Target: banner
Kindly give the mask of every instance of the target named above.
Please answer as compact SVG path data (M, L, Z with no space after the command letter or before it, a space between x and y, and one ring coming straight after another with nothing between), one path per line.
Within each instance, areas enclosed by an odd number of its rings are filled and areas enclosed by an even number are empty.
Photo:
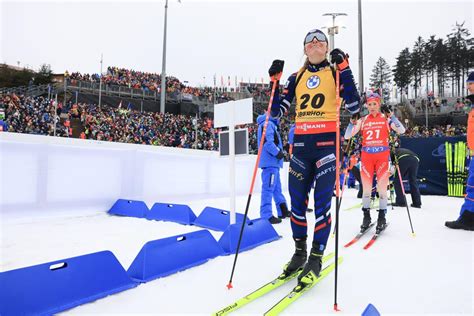
M456 137L438 137L420 138L400 137L401 147L409 149L416 153L420 159L418 174L418 179L423 179L419 184L420 193L430 195L448 195L447 184L446 159L445 142L453 143L453 144L459 141L466 141L466 136L458 136Z

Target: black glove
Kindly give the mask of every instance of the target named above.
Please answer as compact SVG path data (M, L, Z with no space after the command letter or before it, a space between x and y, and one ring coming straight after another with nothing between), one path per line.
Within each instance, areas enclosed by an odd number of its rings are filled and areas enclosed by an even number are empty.
M352 114L351 119L351 121L358 121L356 120L360 119L360 112L359 112Z
M271 67L270 67L268 72L271 78L277 74L282 73L284 66L284 61L282 60L274 60L272 63Z
M280 150L276 156L277 159L279 160L284 158L286 153L284 150Z
M385 104L383 105L382 105L380 109L382 113L386 114L390 114L391 112L391 107Z
M471 102L471 106L473 106L474 104L474 94L471 94L465 97Z
M280 85L279 80L273 81L272 79L269 84L270 91L271 90L273 90L273 85L276 84L276 89L278 89Z
M346 54L341 50L337 48L330 52L330 60L332 64L336 63L338 66L342 64L346 61L347 62L348 55Z

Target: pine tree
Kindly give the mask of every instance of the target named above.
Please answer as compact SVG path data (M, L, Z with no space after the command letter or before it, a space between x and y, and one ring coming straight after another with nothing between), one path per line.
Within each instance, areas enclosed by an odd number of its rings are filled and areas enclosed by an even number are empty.
M35 81L36 84L46 84L51 82L52 77L52 73L51 66L48 64L42 64L39 69L36 76Z
M370 85L373 89L382 91L382 95L385 103L389 102L390 94L390 85L392 76L390 67L383 57L379 57L372 71L372 74L370 78Z
M444 90L445 82L447 77L448 71L448 61L449 57L448 53L448 49L446 45L442 39L438 39L434 48L433 55L433 63L436 69L438 86L438 93L441 97L445 96Z
M406 49L402 50L397 58L397 61L393 71L394 75L394 80L397 86L400 90L401 98L402 103L403 101L403 92L408 92L408 87L411 81L412 73L410 66L411 58L411 54L408 48L404 48Z
M434 82L435 66L433 61L434 57L434 53L435 47L437 40L435 39L435 35L431 35L430 37L425 43L423 50L423 55L425 59L424 67L426 78L426 89L428 94L429 86L429 78L431 75L431 90L434 94Z
M455 91L454 88L454 83L456 86L456 90L458 97L461 93L461 80L464 87L464 80L462 80L463 75L467 72L466 67L466 63L465 59L469 57L468 42L468 38L470 34L469 30L463 27L464 26L464 22L460 24L456 23L451 34L448 34L448 42L447 42L450 59L449 62L449 68L451 72L453 87L453 96Z
M421 36L419 36L413 47L413 51L411 55L411 61L410 66L412 71L413 79L413 84L415 91L415 98L419 97L418 96L418 88L421 88L421 79L423 71L425 67L425 58L423 58L423 50L425 44Z

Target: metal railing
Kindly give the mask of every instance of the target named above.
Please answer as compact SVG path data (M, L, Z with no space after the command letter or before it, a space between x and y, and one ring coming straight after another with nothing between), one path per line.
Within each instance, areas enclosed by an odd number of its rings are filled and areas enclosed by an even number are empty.
M57 89L56 85L52 84L45 84L41 85L35 85L23 86L7 88L7 87L0 88L0 94L11 94L13 93L19 95L23 95L35 97L45 94L49 93L48 92L48 90L51 94L53 90L56 91Z
M110 96L126 97L152 100L156 101L160 100L160 94L157 90L141 89L136 89L130 87L106 83L102 85L102 94ZM209 106L214 104L214 95L212 95L210 99L207 95L197 96L185 93L181 93L178 89L174 91L167 91L167 101L174 102L191 102L200 106ZM99 83L95 82L76 80L68 80L67 85L67 89L73 91L86 92L94 94L99 94ZM224 92L227 96L233 99L240 99L252 97L251 93L239 92ZM217 95L221 95L220 91Z

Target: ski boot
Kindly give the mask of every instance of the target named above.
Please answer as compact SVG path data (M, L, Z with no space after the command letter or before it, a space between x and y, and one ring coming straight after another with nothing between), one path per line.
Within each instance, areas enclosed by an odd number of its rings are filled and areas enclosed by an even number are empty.
M449 221L445 222L445 226L452 229L461 229L470 231L474 231L474 212L469 212L471 211L464 210L461 215L457 220L453 221Z
M321 248L319 244L313 242L312 248L308 260L305 265L302 272L299 274L298 279L299 284L303 278L311 271L313 272L316 277L320 277L319 276L321 270L322 264L323 251L319 249Z
M284 270L284 274L287 276L292 274L302 267L305 263L307 259L307 249L306 238L301 238L303 239L294 239L295 241L295 252L292 257L290 261L285 267Z
M382 232L386 227L386 220L385 216L386 210L383 210L381 209L377 211L379 212L377 221L376 232L378 234Z
M363 232L368 229L371 223L370 208L362 208L363 214L363 221L361 227L360 225L361 231L362 232Z
M277 217L281 219L287 218L289 218L291 217L291 213L288 209L286 203L282 203L278 206L280 206L281 214L282 215Z
M268 219L268 220L272 225L281 223L283 221L280 218L273 216Z

